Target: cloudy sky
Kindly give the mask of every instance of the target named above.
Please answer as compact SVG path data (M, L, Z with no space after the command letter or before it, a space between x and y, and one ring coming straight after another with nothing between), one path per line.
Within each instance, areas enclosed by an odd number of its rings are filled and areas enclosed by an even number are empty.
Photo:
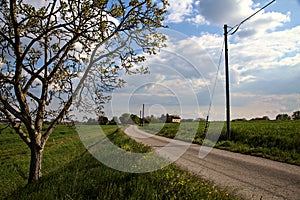
M224 66L223 37L223 24L233 27L271 1L241 0L169 0L170 4L169 11L165 23L170 28L159 30L168 36L168 47L164 49L156 57L149 57L146 64L150 69L150 74L145 75L123 76L127 83L124 88L114 91L112 101L104 107L108 117L117 116L126 112L138 114L142 108L142 104L145 104L145 115L160 115L164 113L176 114L186 118L206 117L209 109L210 102L212 102L210 114L211 119L225 120ZM278 0L264 10L245 22L233 35L229 35L229 56L231 100L231 118L247 118L269 116L272 120L279 113L292 114L293 111L300 110L300 0Z

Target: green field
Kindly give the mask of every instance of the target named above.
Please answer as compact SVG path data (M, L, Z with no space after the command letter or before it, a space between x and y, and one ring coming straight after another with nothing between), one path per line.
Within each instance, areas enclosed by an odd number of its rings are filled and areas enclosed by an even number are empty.
M214 141L217 142L215 147L232 151L263 157L293 164L300 165L300 120L290 121L257 121L236 121L231 123L231 132L232 136L230 140L226 140L225 130L223 126L223 122L211 122L208 133L204 135L205 122L196 123L196 122L191 123L171 124L152 124L144 127L145 130L162 136L173 138L175 137L180 139L193 141L195 143L202 144L203 142L207 145L214 145Z
M0 133L0 199L233 199L233 197L211 185L210 185L172 165L153 172L136 174L121 172L110 168L104 165L89 154L81 142L75 129L64 126L59 126L49 140L44 151L43 162L43 176L41 182L38 184L27 185L27 177L29 165L29 149L11 129L6 129ZM141 152L150 151L150 149L135 142L126 136L120 129L115 126L102 126L103 129L111 141L129 151Z

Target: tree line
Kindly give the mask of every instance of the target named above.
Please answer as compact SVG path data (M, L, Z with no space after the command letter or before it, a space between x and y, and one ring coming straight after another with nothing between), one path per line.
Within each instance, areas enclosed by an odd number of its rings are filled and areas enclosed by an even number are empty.
M296 111L294 112L293 112L292 116L290 116L287 114L279 114L276 116L276 120L299 120L300 118L300 111Z
M285 113L278 114L275 119L278 120L300 120L300 111L294 111L292 115L291 116ZM271 119L267 116L262 116L264 117L257 117L250 119L250 121L259 120L269 120ZM232 121L247 121L247 119L245 118L241 118L239 119L235 119Z
M85 117L84 122L75 122L77 123L89 125L97 125L97 124L102 125L106 125L127 124L134 124L139 125L143 123L147 124L152 123L168 123L172 122L171 118L177 118L181 119L181 122L198 122L205 121L205 118L201 118L191 119L193 118L186 119L182 119L177 115L162 114L161 116L155 116L153 115L144 117L144 119L136 114L124 113L119 117L115 116L110 120L109 121L108 117L102 115L97 118L86 118Z

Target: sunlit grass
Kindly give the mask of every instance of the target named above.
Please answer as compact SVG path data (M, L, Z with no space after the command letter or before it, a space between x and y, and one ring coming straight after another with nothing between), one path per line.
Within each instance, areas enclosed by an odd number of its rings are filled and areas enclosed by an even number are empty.
M206 183L173 165L168 166L154 172L137 174L118 171L110 168L100 162L87 152L80 140L74 128L69 128L64 126L60 126L49 140L44 153L43 172L43 177L40 184L26 185L29 162L29 151L27 147L16 134L6 133L0 134L0 157L1 161L0 170L0 198L7 199L234 199L227 192L221 191L215 187ZM103 126L102 128L112 142L128 151L143 152L151 151L149 147L145 147L135 142L126 136L120 129L115 126Z

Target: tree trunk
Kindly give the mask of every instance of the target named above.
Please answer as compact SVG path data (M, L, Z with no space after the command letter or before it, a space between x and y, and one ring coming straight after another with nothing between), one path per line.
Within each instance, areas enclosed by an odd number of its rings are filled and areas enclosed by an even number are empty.
M42 161L43 149L41 148L37 145L33 144L31 148L31 153L30 168L28 182L29 184L32 183L38 182L40 179L42 174L41 173Z

